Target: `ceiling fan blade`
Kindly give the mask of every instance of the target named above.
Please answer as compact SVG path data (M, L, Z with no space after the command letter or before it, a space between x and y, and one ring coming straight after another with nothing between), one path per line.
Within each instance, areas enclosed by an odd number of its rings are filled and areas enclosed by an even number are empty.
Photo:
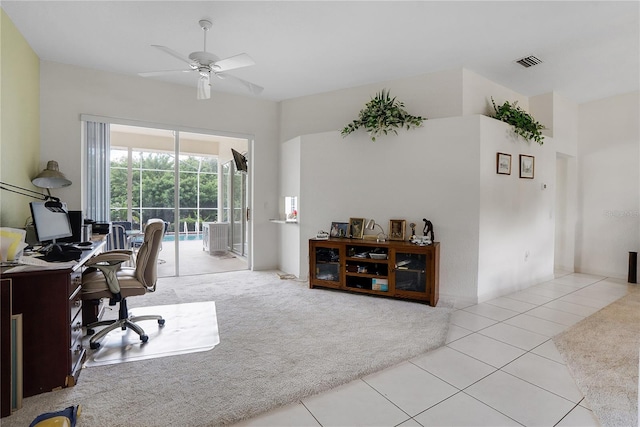
M222 79L226 79L235 81L246 87L250 92L258 96L264 89L263 87L239 78L228 74L216 73L216 77L217 76Z
M243 53L224 59L220 60L214 63L213 67L216 72L223 72L239 68L255 65L254 61L247 53Z
M188 64L193 67L193 61L179 53L165 46L155 45L151 46L161 50L170 55Z
M146 72L138 73L138 75L145 77L150 77L163 75L181 73L191 72L195 70L191 69L183 69L181 70L170 70L160 71Z

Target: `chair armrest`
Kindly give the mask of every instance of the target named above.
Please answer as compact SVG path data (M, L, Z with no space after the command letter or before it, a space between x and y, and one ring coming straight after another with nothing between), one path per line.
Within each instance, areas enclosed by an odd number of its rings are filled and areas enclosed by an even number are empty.
M129 250L114 250L112 251L104 252L93 257L86 262L84 266L90 267L102 263L113 264L125 262L129 260L133 252Z
M117 272L120 268L122 263L130 260L132 251L126 250L114 250L99 254L88 260L84 265L89 268L84 272L89 272L96 269L100 270L103 274L108 287L113 296L113 301L121 301L120 285L117 276Z

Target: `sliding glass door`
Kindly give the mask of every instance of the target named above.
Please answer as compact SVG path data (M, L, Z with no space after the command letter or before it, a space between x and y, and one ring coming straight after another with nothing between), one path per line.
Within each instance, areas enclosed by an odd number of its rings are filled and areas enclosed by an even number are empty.
M222 166L222 187L223 221L230 223L230 234L231 250L235 253L241 256L247 256L248 247L247 222L249 213L247 199L248 201L248 182L246 173L237 171L233 161L229 161Z
M111 221L120 221L131 222L131 230L141 230L144 223L151 218L160 218L172 225L175 221L175 182L174 178L175 158L173 151L173 134L169 131L157 131L165 133L164 138L160 138L155 142L153 151L139 148L111 146L111 179L110 183L111 199Z
M161 218L167 225L158 268L158 276L186 275L243 269L247 269L246 220L241 212L246 211L246 177L234 171L229 142L236 148L245 149L247 141L201 134L116 125L112 125L111 136L111 221L126 221L132 230L140 230L149 218ZM218 252L209 251L203 239L203 228L221 221L229 221L229 229L224 242L217 245L226 249ZM225 218L225 202L230 207ZM224 179L225 170L232 179ZM222 256L232 252L237 255Z

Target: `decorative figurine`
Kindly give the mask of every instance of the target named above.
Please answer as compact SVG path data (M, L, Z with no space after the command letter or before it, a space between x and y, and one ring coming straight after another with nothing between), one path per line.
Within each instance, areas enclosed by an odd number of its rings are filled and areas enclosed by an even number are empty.
M435 236L432 222L426 219L427 218L422 218L425 223L425 225L423 230L423 234L424 238L427 242L429 244L435 241Z
M414 223L410 223L409 225L411 229L411 235L410 240L415 240L416 235L415 234L415 230L416 224Z

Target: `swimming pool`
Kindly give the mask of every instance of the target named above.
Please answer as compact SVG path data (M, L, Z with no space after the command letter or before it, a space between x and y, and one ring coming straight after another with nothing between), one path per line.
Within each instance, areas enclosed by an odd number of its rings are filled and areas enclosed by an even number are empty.
M179 241L183 241L188 240L186 241L197 240L202 240L202 233L198 233L188 234L186 235L182 233L179 233ZM170 233L165 235L163 239L163 241L175 241L175 237L174 233L170 232Z

